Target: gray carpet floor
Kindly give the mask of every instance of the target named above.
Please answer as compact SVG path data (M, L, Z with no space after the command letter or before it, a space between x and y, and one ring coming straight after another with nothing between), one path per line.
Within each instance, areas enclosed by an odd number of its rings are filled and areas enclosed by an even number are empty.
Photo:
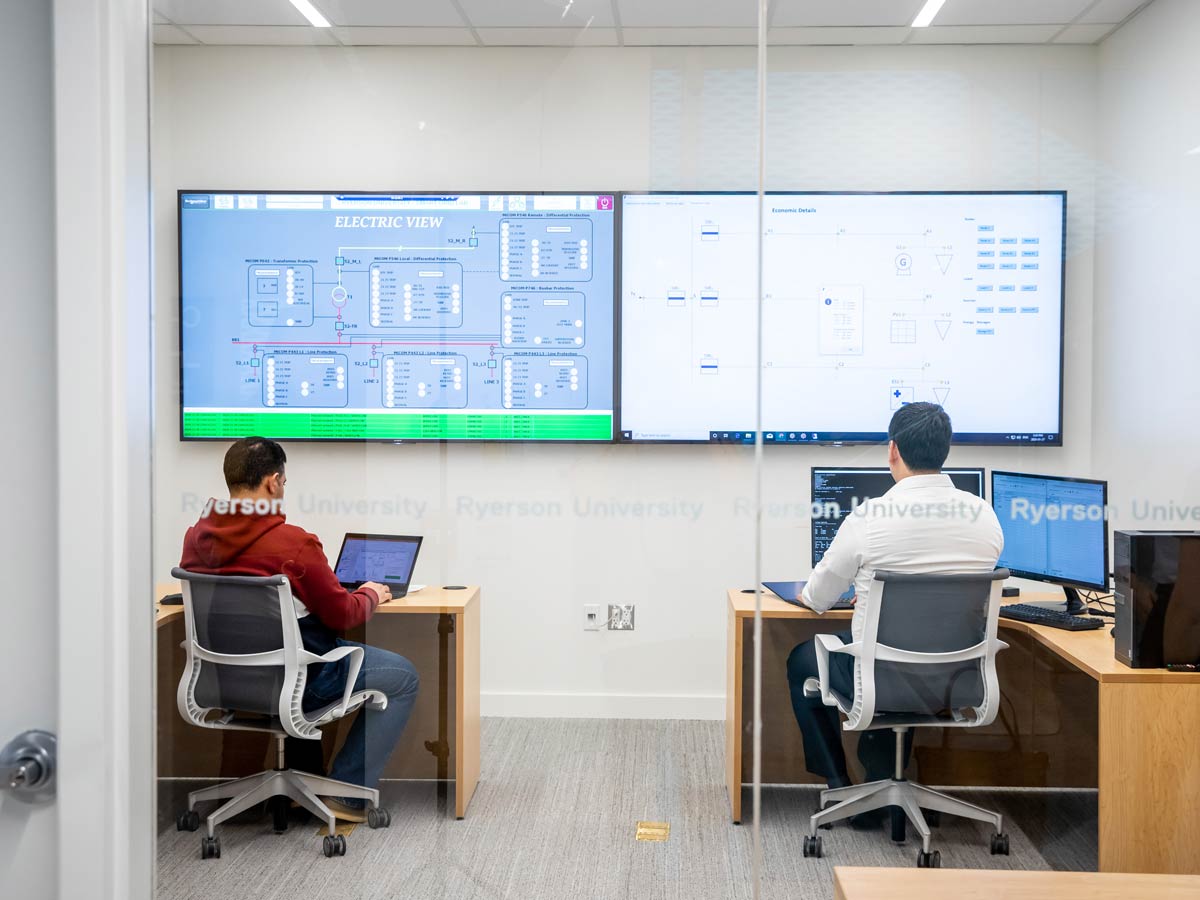
M483 774L465 820L458 821L433 783L385 783L382 798L393 814L391 828L373 831L361 825L349 836L347 857L324 859L315 821L294 817L286 834L274 835L269 818L221 828L222 859L199 860L200 833L176 832L172 821L179 795L197 784L165 781L160 786L158 900L278 900L305 897L323 900L439 900L534 900L582 897L690 900L751 897L751 827L731 825L723 780L723 723L694 721L486 719L483 728ZM1095 791L964 791L964 797L1005 814L1012 855L990 856L987 827L946 817L933 836L945 868L1096 869L1097 804ZM764 899L831 898L833 865L914 866L918 844L893 845L886 830L865 834L842 824L824 832L825 858L803 859L802 839L817 798L815 788L765 787L763 793ZM662 843L634 841L637 820L670 822L670 839Z

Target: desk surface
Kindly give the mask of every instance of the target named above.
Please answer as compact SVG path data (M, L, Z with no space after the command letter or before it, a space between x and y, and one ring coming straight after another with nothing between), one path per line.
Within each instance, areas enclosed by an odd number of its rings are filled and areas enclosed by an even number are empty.
M394 599L377 607L375 614L430 613L460 614L479 597L480 590L478 586L468 586L463 590L447 590L442 587L428 586L415 593L411 593L403 598ZM183 616L182 605L162 606L156 603L156 627ZM167 583L156 586L155 598L180 591L178 583Z
M1065 872L838 867L834 868L835 900L903 900L910 897L919 900L994 900L1000 896L1008 900L1042 900L1052 897L1056 900L1126 900L1130 898L1154 898L1158 900L1181 900L1200 896L1200 876Z
M1001 618L1000 630L1018 631L1028 635L1099 682L1200 684L1200 674L1170 672L1165 669L1136 669L1125 666L1114 657L1114 638L1110 635L1111 620L1106 620L1104 628L1091 631L1074 632ZM822 614L790 604L764 591L762 606L764 618L833 619L849 620L853 614L848 610L835 610ZM728 595L731 613L738 619L754 617L755 595L730 588ZM1011 601L1017 603L1032 600L1058 599L1059 593L1025 594Z

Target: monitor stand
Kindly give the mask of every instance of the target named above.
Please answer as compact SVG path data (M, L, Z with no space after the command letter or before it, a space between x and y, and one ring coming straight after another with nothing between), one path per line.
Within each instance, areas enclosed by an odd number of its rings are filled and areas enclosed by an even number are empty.
M1069 586L1062 586L1065 596L1065 602L1056 600L1026 601L1026 605L1076 615L1085 615L1087 607L1080 596L1077 589Z

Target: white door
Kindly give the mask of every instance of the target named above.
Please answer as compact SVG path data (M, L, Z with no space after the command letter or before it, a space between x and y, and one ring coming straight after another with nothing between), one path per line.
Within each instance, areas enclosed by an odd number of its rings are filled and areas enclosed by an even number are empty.
M57 730L56 380L52 355L47 366L46 348L54 344L53 71L51 5L4 0L0 31L0 120L5 123L0 144L0 194L5 212L0 217L0 265L7 274L5 317L20 314L23 339L6 342L6 368L21 375L7 395L5 437L0 443L0 483L6 509L0 520L0 566L7 584L0 597L0 746L27 728ZM0 881L7 896L37 899L57 896L57 813L55 803L23 803L9 791L0 791Z
M28 728L57 733L56 796L29 804L0 786L0 894L24 898L149 898L152 884L151 622L149 573L149 398L148 73L148 15L145 3L119 0L0 0L0 271L4 271L4 426L0 431L0 487L5 505L0 524L0 747Z

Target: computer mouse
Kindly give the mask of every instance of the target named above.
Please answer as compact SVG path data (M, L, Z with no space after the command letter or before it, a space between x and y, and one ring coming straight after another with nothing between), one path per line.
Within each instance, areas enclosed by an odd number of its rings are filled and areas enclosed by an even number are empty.
M183 601L183 597L182 593L174 593L163 596L159 601L160 605L182 605Z

